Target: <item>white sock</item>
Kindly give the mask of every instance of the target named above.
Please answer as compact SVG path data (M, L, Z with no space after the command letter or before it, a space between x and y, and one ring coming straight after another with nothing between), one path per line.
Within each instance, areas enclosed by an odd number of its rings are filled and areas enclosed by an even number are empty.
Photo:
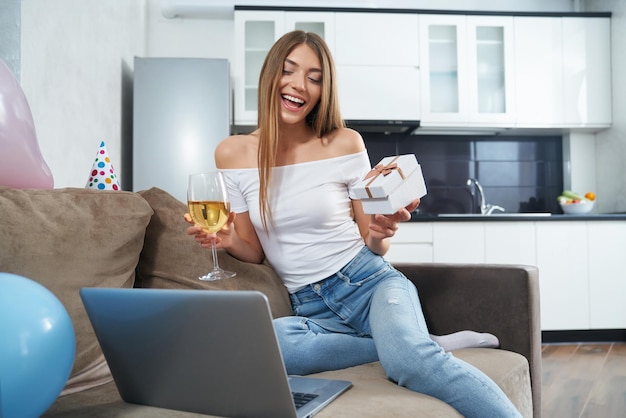
M480 333L468 330L460 331L451 334L440 336L430 335L432 339L440 345L446 351L450 351L465 348L495 348L499 347L499 340L495 335L488 333Z

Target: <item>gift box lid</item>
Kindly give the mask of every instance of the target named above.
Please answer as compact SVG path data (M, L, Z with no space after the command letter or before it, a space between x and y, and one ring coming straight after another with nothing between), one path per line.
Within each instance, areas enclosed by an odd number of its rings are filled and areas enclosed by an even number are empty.
M383 158L371 171L367 173L358 185L354 189L355 195L360 199L383 198L387 196L403 182L419 165L414 154L404 154L406 155L392 156Z

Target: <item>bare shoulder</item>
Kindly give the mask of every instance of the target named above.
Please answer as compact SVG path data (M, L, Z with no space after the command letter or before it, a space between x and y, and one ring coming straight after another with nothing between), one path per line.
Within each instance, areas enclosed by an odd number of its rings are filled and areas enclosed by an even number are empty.
M254 133L243 135L232 135L221 141L215 149L214 155L217 168L224 169L251 168L257 167L257 162L258 136Z
M355 130L348 128L340 128L328 135L329 145L333 148L333 153L339 156L357 153L365 150L364 142L360 134Z

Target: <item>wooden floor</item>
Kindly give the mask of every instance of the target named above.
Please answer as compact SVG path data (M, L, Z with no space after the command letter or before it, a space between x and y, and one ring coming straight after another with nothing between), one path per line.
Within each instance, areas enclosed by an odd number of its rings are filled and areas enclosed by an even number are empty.
M567 344L546 344L542 346L543 387L542 418L626 418L626 343L588 343L580 344Z

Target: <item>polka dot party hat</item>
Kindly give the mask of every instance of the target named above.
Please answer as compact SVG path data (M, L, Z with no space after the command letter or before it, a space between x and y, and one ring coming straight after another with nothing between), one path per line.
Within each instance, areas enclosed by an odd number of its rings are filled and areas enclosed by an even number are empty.
M107 190L121 190L121 187L108 154L104 140L102 141L96 156L89 178L85 187L90 189Z

